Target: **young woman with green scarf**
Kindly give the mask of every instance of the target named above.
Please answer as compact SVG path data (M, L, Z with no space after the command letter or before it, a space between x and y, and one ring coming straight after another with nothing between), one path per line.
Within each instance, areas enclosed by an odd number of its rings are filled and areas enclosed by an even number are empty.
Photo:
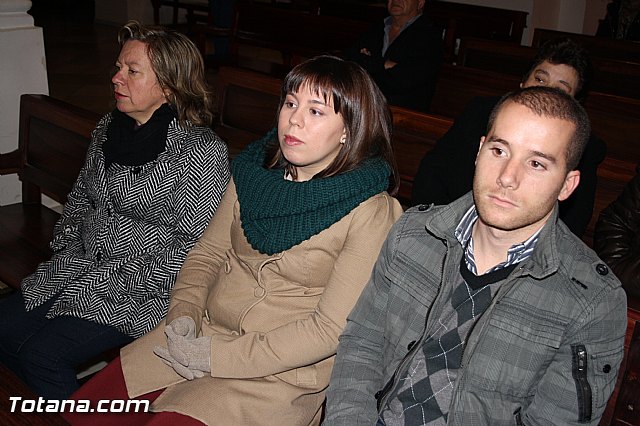
M151 410L162 413L138 415L141 423L164 416L167 422L199 421L209 424L242 425L256 424L293 425L319 424L339 336L349 313L366 284L383 241L402 210L394 195L398 184L390 141L392 121L385 99L365 71L357 65L331 56L319 56L299 65L284 78L277 128L246 148L232 163L232 180L213 219L186 260L175 285L168 316L160 326L121 351L121 362L114 362L75 395L79 399L130 398L154 400ZM109 419L91 415L91 424ZM90 420L79 415L70 420Z

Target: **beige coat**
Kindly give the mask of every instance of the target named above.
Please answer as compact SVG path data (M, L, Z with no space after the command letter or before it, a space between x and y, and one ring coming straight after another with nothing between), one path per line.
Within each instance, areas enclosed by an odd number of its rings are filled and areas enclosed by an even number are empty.
M174 411L188 415L209 424L240 425L303 425L319 423L325 390L328 385L339 336L345 325L347 317L368 280L382 244L391 226L403 212L399 203L386 193L375 195L362 203L339 221L315 236L283 252L272 255L261 254L250 246L241 228L236 189L232 180L211 222L185 262L176 282L166 323L185 315L194 318L202 335L211 336L211 376L191 381L184 380L152 353L154 345L166 345L163 322L151 332L121 350L122 363L129 396L133 398L158 389L167 388L152 405L153 411Z

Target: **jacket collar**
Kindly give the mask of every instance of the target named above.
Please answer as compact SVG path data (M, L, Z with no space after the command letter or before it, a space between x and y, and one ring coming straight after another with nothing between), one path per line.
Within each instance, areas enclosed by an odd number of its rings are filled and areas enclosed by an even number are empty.
M556 272L560 263L557 244L558 203L556 202L552 213L540 233L540 237L532 254L524 263L523 267L524 273L528 274L537 279L542 279ZM453 202L445 206L433 207L434 211L425 221L425 230L438 238L447 241L447 246L460 245L454 234L463 216L473 203L473 197L471 191Z

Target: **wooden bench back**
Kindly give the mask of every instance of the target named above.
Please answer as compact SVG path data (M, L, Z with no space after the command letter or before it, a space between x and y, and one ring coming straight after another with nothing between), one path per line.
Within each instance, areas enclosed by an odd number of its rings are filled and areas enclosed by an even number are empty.
M470 68L475 68L499 73L512 75L520 78L529 68L536 54L538 49L514 43L497 40L491 40L472 37L463 37L460 42L459 50L456 64Z
M97 114L45 95L36 95L26 94L21 96L20 111L19 143L20 161L18 174L23 186L23 203L41 203L41 193L46 195L60 203L64 204L84 162L91 134L101 116Z
M466 37L461 40L457 63L459 65L471 68L475 68L512 75L520 78L527 72L539 48L518 45L507 42ZM592 61L594 70L589 89L593 91L631 98L640 99L640 63L610 59L593 56Z
M532 43L532 47L539 47L547 41L554 38L561 37L569 37L573 39L581 45L588 49L592 58L601 58L640 63L640 42L625 40L612 39L603 37L587 35L547 29L539 28L535 28Z
M500 96L519 87L520 78L511 75L478 69L448 64L443 64L439 75L430 109L430 113L454 118L458 116L472 99L479 96Z
M397 197L404 207L411 207L411 197L414 178L419 168L420 162L426 153L434 147L436 142L446 133L454 121L450 118L433 115L399 107L390 106L393 118L393 133L392 140L394 156L398 165L400 180L400 188Z
M191 28L200 50L204 54L206 34L219 35L226 35L230 36L231 58L232 64L282 77L294 66L308 58L322 54L333 54L341 57L344 49L352 45L359 36L369 28L369 23L359 20L342 17L320 15L295 8L287 8L267 3L248 0L239 0L236 5L233 27L229 32L221 31L208 25L194 24ZM265 58L248 57L241 52L246 45L266 49L279 55L263 55Z
M277 122L276 117L279 103L282 80L277 78L245 69L234 67L220 67L218 74L218 113L213 127L216 132L228 145L229 153L231 158L235 157L246 145L264 136L267 131L275 126Z

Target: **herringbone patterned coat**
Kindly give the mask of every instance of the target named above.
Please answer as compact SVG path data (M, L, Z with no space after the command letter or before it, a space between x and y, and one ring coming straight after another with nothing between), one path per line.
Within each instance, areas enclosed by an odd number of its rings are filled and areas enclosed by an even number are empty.
M166 148L154 161L138 166L123 166L115 163L106 171L102 149L112 115L108 114L101 119L93 133L85 164L69 196L62 215L55 227L51 246L54 253L50 260L40 264L35 273L23 280L22 289L28 310L59 294L47 316L69 315L113 326L133 337L138 337L150 330L165 316L175 278L188 252L202 233L216 209L229 181L228 155L226 145L209 128L192 126L186 129L177 125L175 118L169 125Z

